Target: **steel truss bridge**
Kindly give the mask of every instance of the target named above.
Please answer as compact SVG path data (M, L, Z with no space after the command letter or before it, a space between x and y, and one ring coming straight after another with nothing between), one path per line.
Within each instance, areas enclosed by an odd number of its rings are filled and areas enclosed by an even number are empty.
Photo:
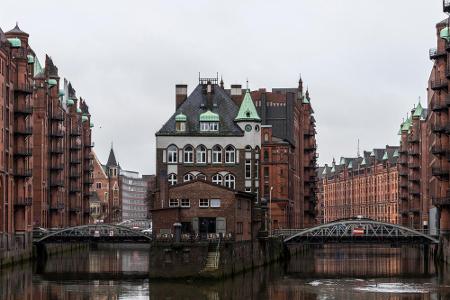
M316 244L339 243L374 243L397 244L438 244L439 240L435 237L426 234L406 227L394 224L380 222L369 219L355 218L350 219L344 219L316 226L311 228L295 230L295 229L278 230L273 233L283 238L286 244L298 243L303 244Z
M152 239L151 236L145 234L137 230L134 230L128 227L119 225L103 224L92 224L66 228L45 235L34 240L34 243L40 244L41 243L57 243L62 242L66 243L75 242L114 243L150 243Z

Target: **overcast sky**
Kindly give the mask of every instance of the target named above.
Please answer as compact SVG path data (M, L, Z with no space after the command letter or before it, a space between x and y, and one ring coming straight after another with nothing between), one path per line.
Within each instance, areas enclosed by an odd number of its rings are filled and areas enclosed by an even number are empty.
M55 0L26 1L2 0L0 12L0 27L5 31L10 30L18 20L20 28L30 34L30 44L43 62L45 53L49 54L59 69L60 75L69 79L79 95L88 101L95 126L93 132L96 154L105 163L113 141L117 158L123 168L152 174L155 169L155 133L174 111L175 83L187 83L191 92L198 81L198 71L205 77L222 74L226 87L234 83L244 84L247 77L251 89L296 86L300 72L309 88L317 122L320 163L329 162L335 157L356 155L358 137L363 149L398 144L397 130L402 119L421 96L425 103L427 81L432 64L428 57L428 49L436 45L435 24L444 18L441 0L316 0L271 1L252 0L212 1L181 0L177 1Z

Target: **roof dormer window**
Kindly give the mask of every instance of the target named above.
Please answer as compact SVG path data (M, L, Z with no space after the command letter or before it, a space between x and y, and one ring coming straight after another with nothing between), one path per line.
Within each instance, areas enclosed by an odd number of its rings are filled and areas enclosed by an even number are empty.
M186 125L187 117L182 112L175 117L176 125L176 131L179 132L185 132L186 130Z

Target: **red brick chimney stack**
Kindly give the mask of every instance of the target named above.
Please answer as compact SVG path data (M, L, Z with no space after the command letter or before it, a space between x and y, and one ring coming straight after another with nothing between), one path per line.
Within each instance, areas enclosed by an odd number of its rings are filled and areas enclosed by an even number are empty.
M176 87L176 109L178 109L181 105L187 98L187 88L188 86L184 84L177 84Z

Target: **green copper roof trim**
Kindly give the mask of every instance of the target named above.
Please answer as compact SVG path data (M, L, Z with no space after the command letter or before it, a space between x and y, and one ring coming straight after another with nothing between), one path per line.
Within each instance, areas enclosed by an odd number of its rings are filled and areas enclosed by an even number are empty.
M420 102L419 102L417 106L414 111L413 116L414 117L421 117L423 112L423 109Z
M388 160L388 155L387 151L385 151L382 159L384 160Z
M203 122L219 122L219 115L208 110L209 111L203 112L205 113L200 114L200 121Z
M27 60L28 64L33 64L34 62L34 56L30 55L27 55Z
M325 167L322 173L322 175L327 175L327 167Z
M89 119L88 116L83 115L82 118L82 122L87 121Z
M237 116L234 121L261 121L261 120L258 114L250 94L250 91L247 89L243 100L240 106L240 108Z
M308 98L304 97L303 98L302 103L305 104L310 104L310 100Z
M448 26L444 28L440 31L440 36L443 40L444 38L448 43L450 40L450 35L449 28Z
M367 165L367 164L365 157L361 163L362 167L363 165Z
M67 99L66 104L68 105L66 106L70 106L74 105L74 101L71 99Z
M9 38L7 39L10 44L12 48L20 48L21 46L21 40L18 38Z
M58 95L60 97L64 96L65 94L64 90L60 89Z
M399 153L398 149L396 149L393 155L394 158L398 158L399 157Z
M37 57L35 57L35 62L33 66L34 68L34 74L35 76L39 74L43 73L43 69Z
M76 111L77 113L81 113L82 112L80 108L77 108Z
M332 173L336 172L336 169L334 163L333 166L331 170Z
M186 122L187 120L187 116L182 113L179 113L175 118L176 121L179 122Z
M410 129L411 125L411 120L409 117L403 124L401 130L404 131L408 131Z
M353 163L351 160L348 166L348 169L352 169L353 167Z
M94 126L94 124L92 120L90 122L90 128L93 128Z
M48 82L47 82L50 87L52 87L56 85L57 85L57 81L54 79L49 79Z

